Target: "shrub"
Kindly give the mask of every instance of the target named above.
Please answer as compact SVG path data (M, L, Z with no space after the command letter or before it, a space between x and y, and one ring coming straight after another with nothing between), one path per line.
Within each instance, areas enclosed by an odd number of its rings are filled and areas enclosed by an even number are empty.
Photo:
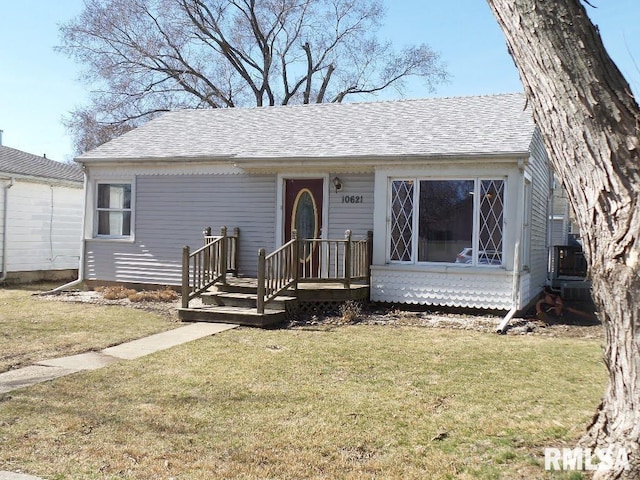
M103 298L110 300L115 300L124 299L136 293L136 291L132 289L128 289L122 286L110 286L106 287L99 287L95 290L102 294Z
M159 301L160 302L171 302L175 300L179 297L177 293L173 290L169 288L166 288L161 290L135 292L128 296L129 300L132 302Z
M129 289L122 286L110 286L106 287L98 287L94 290L102 294L103 298L110 300L118 300L127 298L132 302L144 302L148 301L171 302L179 298L179 295L173 290L168 287L160 290L148 291L137 291L133 289Z
M346 323L352 323L360 319L362 312L362 306L360 303L350 300L341 305L339 310L341 315L342 321Z

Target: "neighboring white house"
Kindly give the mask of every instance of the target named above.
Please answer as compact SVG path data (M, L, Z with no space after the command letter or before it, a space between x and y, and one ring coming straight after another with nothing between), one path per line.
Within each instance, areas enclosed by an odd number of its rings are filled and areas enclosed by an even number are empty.
M65 164L0 145L0 281L6 280L19 282L69 279L78 273L80 255L83 207L83 172L77 165Z
M174 111L78 157L87 174L83 279L89 282L114 282L163 285L180 285L182 245L201 246L201 231L207 226L240 227L239 274L256 276L258 248L275 249L288 239L293 225L318 238L343 238L346 229L361 237L372 229L374 241L370 283L372 301L498 309L521 307L534 298L545 285L548 253L547 232L552 177L547 156L522 94L362 103Z

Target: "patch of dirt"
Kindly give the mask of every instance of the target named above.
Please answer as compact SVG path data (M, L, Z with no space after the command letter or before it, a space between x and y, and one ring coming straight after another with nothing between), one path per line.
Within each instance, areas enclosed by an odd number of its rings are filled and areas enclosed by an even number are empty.
M128 298L113 300L105 299L102 294L96 291L69 291L54 295L42 296L41 299L56 301L93 304L98 305L115 305L138 309L158 314L163 316L173 321L178 321L177 309L182 305L180 299L171 302L151 301L132 302Z
M348 322L337 312L325 315L309 315L290 322L290 328L329 328L349 324L387 325L392 327L411 326L475 331L494 334L504 317L493 312L448 310L407 310L392 306L380 306L372 305L360 314L355 321ZM506 335L535 335L555 337L591 338L598 339L604 338L602 326L594 313L593 304L575 304L572 308L579 313L565 311L559 318L549 313L542 318L538 318L534 309L527 311L521 318L513 318L509 323L505 332Z
M338 311L322 315L303 315L289 322L286 328L333 328L348 324L383 325L393 327L410 326L474 331L486 333L495 333L504 316L492 312L448 310L409 310L395 306L379 305L372 304L367 307L351 322L347 322ZM571 308L558 317L549 312L542 318L538 318L534 309L526 312L522 317L512 319L507 328L505 335L536 335L554 337L566 337L596 339L604 339L602 325L595 315L593 305L589 303L566 303ZM116 305L140 309L162 315L174 321L178 321L177 309L181 304L179 299L172 302L147 301L143 302L132 302L127 299L107 300L97 291L75 291L41 298L60 301L96 304L101 305ZM191 305L198 303L197 299L192 301Z

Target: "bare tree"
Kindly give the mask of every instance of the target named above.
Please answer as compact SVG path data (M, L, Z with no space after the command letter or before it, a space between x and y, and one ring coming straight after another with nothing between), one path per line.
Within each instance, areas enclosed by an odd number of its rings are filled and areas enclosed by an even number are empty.
M609 380L602 402L582 442L586 446L624 448L629 455L630 469L623 470L624 462L618 462L615 469L598 471L596 478L640 478L640 184L639 139L640 111L625 79L606 52L598 32L579 0L488 0L506 36L509 48L516 63L537 123L541 129L555 169L567 191L581 231L593 286L593 293L605 331L606 344L604 354Z
M81 150L95 146L123 128L131 128L163 111L178 108L207 108L272 105L293 103L340 102L349 96L373 94L395 87L401 94L405 79L413 76L422 78L430 89L446 75L437 54L426 45L410 46L397 53L390 43L380 41L376 36L384 15L381 0L86 0L84 12L60 28L62 44L59 49L85 66L84 82L100 87L92 94L91 105L75 112L67 122Z

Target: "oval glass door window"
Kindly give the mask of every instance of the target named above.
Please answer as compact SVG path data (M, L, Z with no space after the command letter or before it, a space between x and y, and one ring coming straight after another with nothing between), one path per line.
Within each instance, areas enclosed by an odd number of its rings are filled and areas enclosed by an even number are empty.
M293 205L292 223L298 234L298 238L304 239L313 238L317 238L318 234L318 223L316 202L310 190L304 187L298 194Z
M303 239L318 238L319 223L317 207L313 194L309 189L304 188L299 191L294 203L292 211L292 222L293 228L297 230L298 239ZM304 263L309 261L317 246L312 241L312 245L307 244L304 248L300 261Z

